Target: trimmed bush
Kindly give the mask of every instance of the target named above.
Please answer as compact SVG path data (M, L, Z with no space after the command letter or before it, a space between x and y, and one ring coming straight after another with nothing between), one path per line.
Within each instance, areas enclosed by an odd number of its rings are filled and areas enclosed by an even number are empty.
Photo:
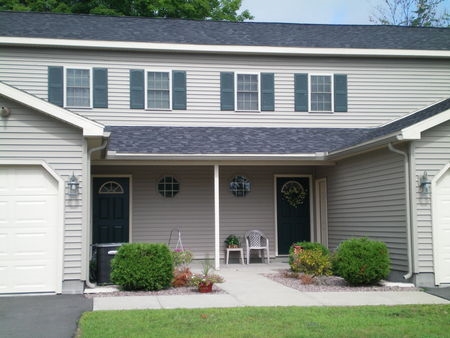
M378 241L370 240L367 238L354 238L342 242L338 247L333 258L333 272L344 278L350 285L365 285L376 284L382 279L388 276L390 269L390 261L387 247L385 243Z
M325 255L322 250L316 248L309 250L302 250L297 253L292 255L291 270L295 272L301 272L305 274L315 276L326 275L330 275L332 266L329 255Z
M112 265L111 278L112 282L118 285L124 290L148 290L152 291L164 289L170 287L173 276L173 258L168 246L164 244L142 243L131 243L129 244L124 244L119 248L118 252L112 261Z
M293 272L302 272L306 274L315 276L322 275L331 275L331 263L328 249L320 243L306 242L297 242L290 247L289 254L289 264Z
M293 253L295 249L296 246L300 246L304 250L320 249L323 253L324 255L328 255L330 254L329 250L325 246L320 243L314 242L308 242L305 241L301 242L297 242L292 244L289 250L289 254Z

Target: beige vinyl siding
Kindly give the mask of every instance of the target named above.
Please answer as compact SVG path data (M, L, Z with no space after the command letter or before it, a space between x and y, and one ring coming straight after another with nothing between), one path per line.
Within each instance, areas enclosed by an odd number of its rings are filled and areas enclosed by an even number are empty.
M300 127L366 127L375 126L414 111L447 97L450 90L450 61L435 59L431 60L403 59L346 58L242 56L229 56L198 54L179 54L60 50L16 48L7 48L0 50L0 80L47 100L47 66L88 67L108 67L109 109L74 109L77 113L108 125L152 125L277 126ZM187 72L187 111L129 110L129 69L152 69L183 70ZM275 111L257 113L220 111L220 71L237 72L273 72L275 76ZM340 73L348 75L348 113L303 113L294 111L294 73L322 73L327 74Z
M114 166L93 166L92 175L132 175L132 212L131 237L133 242L157 242L168 243L171 230L181 228L183 246L194 253L195 258L214 258L214 252L214 170L212 166L130 166L126 167ZM220 166L220 235L221 257L223 257L224 241L229 234L236 234L242 238L247 230L258 229L262 231L270 238L270 254L275 256L275 245L274 174L290 174L295 175L312 173L310 168L272 166L250 167ZM236 175L244 175L252 182L252 190L246 197L238 198L232 195L228 187L228 182ZM157 191L157 183L164 175L173 175L180 184L180 192L173 198L164 198ZM174 232L170 247L175 248L178 233Z
M346 159L338 162L336 166L325 170L328 186L328 229L329 247L334 250L342 240L354 237L367 237L385 242L388 247L391 259L391 270L406 272L408 267L407 260L406 214L404 167L403 157L385 150L380 150L354 158Z
M66 182L73 172L80 180L80 195L75 199L65 198L64 223L58 226L64 227L64 251L63 276L64 280L80 280L82 271L82 224L83 220L82 209L82 197L84 182L82 178L83 174L83 140L81 130L68 126L39 112L34 111L17 103L0 96L1 106L8 106L11 110L11 115L6 119L2 119L2 130L0 134L0 158L5 159L29 160L36 159L43 160L57 172Z
M425 195L419 192L419 179L426 170L430 181L450 162L450 122L446 122L436 127L422 133L422 137L420 141L415 141L413 147L415 162L415 178L416 184L412 188L415 192L415 215L416 233L415 244L417 248L416 265L416 272L422 273L433 272L433 253L431 203L431 195Z

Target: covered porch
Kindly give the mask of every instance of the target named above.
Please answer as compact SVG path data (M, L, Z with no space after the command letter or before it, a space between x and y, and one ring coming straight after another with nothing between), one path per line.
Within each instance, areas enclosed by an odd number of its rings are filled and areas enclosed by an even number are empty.
M168 243L174 249L179 234L174 230L170 244L169 239L172 230L180 229L183 248L192 251L195 259L213 259L216 270L220 268L225 251L224 239L232 233L241 238L241 247L245 247L244 235L248 230L259 229L269 238L270 257L286 256L291 243L298 241L318 241L327 244L326 201L326 180L316 176L317 167L310 161L304 161L303 165L297 161L260 161L231 161L218 164L198 161L189 163L149 162L109 161L92 166L93 192L93 204L92 243L111 242L151 242ZM301 200L289 201L283 196L282 189L293 184L301 187Z

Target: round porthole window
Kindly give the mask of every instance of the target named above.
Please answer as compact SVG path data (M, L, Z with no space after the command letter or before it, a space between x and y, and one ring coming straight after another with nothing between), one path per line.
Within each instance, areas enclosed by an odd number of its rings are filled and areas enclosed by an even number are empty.
M244 176L237 176L233 177L229 184L229 189L232 193L234 195L237 197L243 197L247 195L251 190L251 182Z
M180 185L178 181L172 176L163 176L165 177L161 178L158 184L158 192L164 197L173 197L178 193L180 189Z

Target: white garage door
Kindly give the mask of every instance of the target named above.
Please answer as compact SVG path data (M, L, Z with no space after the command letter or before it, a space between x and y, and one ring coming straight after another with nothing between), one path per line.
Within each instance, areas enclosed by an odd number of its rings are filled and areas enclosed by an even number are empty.
M45 169L39 166L0 166L0 293L56 292L57 286L57 221L58 217L57 200L57 182Z
M436 217L433 221L434 231L434 236L435 272L436 284L450 283L450 168L436 181L435 191L433 192L436 194L433 217Z

